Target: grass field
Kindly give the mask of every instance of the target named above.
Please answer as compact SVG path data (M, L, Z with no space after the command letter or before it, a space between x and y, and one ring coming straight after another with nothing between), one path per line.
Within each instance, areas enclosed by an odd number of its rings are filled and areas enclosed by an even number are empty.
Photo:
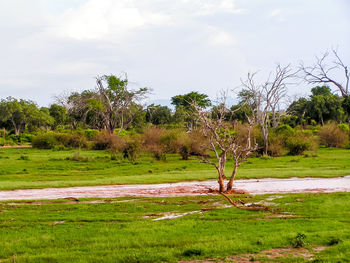
M77 156L77 152L73 150L67 151L39 150L28 148L1 148L0 153L0 190L26 188L64 187L73 186L113 184L128 184L173 182L191 180L200 180L215 179L217 175L215 170L211 165L200 163L194 158L187 161L180 160L180 155L167 155L167 161L157 161L150 156L142 156L133 164L121 158L117 160L111 160L110 155L104 151L81 151L78 160L69 160ZM298 176L303 177L332 177L350 175L350 150L340 149L320 149L317 154L309 153L309 157L301 156L287 156L275 158L251 158L240 167L237 179L247 178L277 177L282 178Z
M336 194L294 194L274 196L277 199L270 200L273 196L239 197L247 202L257 202L265 199L271 211L250 211L222 206L227 203L221 196L214 196L170 198L116 199L101 200L104 203L87 203L64 200L33 202L0 202L0 262L150 262L188 260L195 258L223 258L242 253L253 252L274 248L289 247L299 240L296 237L299 233L305 235L302 244L312 252L312 246L326 246L325 250L315 254L315 262L350 262L350 193L338 193ZM182 213L196 211L195 213L169 220L152 221L168 213ZM275 260L281 262L307 262L302 258L287 258Z

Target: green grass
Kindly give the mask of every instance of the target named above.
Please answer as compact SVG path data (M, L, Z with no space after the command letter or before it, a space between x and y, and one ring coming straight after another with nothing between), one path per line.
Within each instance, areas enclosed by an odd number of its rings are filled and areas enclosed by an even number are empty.
M134 164L120 158L115 161L111 160L109 154L104 151L80 151L81 161L67 160L75 155L75 150L66 151L40 150L29 148L2 148L0 152L0 190L26 188L64 187L73 186L115 184L129 184L173 182L191 180L200 180L215 179L217 175L215 169L210 165L201 163L193 157L187 161L180 160L180 155L167 155L167 162L154 160L151 156L142 156ZM319 150L315 158L311 152L308 157L298 156L286 156L275 158L251 158L241 166L236 179L272 177L284 178L296 176L301 177L332 177L350 175L350 150L342 149L324 149ZM228 168L227 174L231 174ZM233 166L230 161L229 167Z
M221 196L188 197L174 198L134 198L129 202L120 202L127 198L109 199L102 203L69 203L69 200L60 200L30 203L12 202L0 202L0 262L151 262L187 260L195 258L223 258L242 253L255 252L273 248L290 247L298 233L305 234L307 247L316 246L328 246L325 250L315 256L315 262L350 262L350 193L337 193L335 194L287 194L268 202L276 204L270 205L271 211L251 211L221 207L226 203ZM178 213L202 210L202 212L170 220L151 221L167 212ZM270 196L239 196L248 202L257 202ZM278 262L305 262L304 258L290 259L278 259ZM287 213L293 216L285 218L277 217Z

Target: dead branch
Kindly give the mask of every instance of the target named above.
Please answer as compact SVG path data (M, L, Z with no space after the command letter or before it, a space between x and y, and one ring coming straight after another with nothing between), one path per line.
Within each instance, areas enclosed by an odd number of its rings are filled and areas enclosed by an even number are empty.
M334 58L333 61L327 64L327 59L330 55L330 53L325 51L321 57L316 57L316 61L314 65L310 66L305 66L303 62L300 63L299 68L303 75L302 77L305 82L309 84L323 85L326 84L332 84L337 87L343 97L349 96L349 82L350 74L347 66L343 62L339 56L337 50L332 49L332 54ZM345 79L345 83L343 83L333 77L332 73L337 70L343 72Z

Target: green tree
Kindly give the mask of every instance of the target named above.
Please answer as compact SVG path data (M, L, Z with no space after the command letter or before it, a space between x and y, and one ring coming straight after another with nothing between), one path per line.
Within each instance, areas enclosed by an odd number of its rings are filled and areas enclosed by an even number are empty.
M198 107L200 109L204 109L210 106L211 102L207 95L196 92L192 92L182 95L178 95L171 98L171 103L175 106L176 110L176 112L179 111L179 113L178 114L174 113L179 117L182 113L185 113L185 116L184 121L188 123L189 128L196 127L198 116L196 115L196 111L195 107Z
M68 116L66 108L60 105L56 104L52 104L49 109L49 112L50 116L54 118L54 122L53 126L55 130L58 126L62 126L66 124L67 124L68 118Z
M199 108L204 109L210 106L211 102L207 95L192 91L192 92L182 95L178 95L171 98L171 102L176 108L180 106L184 106L186 110L190 111L194 111L193 106L193 104L196 104Z
M296 124L298 124L303 125L305 121L306 121L309 101L305 98L299 98L299 99L293 102L292 103L288 108L286 113L292 116L296 116L297 120L296 119Z
M312 94L309 101L308 106L308 113L309 117L322 125L327 121L332 120L339 122L343 120L345 115L342 106L342 98L337 95L332 94L330 88L326 86L319 86L312 89Z
M172 118L171 114L171 110L166 106L156 105L152 104L148 106L146 110L146 121L151 123L155 125L160 125L167 124L171 123Z
M318 86L311 89L312 95L308 98L301 98L291 104L287 109L287 113L292 114L298 117L298 122L301 124L305 122L311 123L312 119L313 120L322 125L329 120L333 120L339 122L344 120L346 115L342 106L343 98L333 94L328 86Z
M27 128L31 128L43 126L50 126L52 123L52 119L48 113L45 109L39 110L38 106L32 101L28 100L18 100L12 97L10 97L1 100L0 105L0 120L3 122L10 122L14 131L16 135L23 131Z

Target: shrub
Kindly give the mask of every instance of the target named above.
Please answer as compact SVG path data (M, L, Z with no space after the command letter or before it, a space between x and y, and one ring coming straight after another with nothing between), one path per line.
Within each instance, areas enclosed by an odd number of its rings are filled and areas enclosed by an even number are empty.
M93 142L93 149L98 150L110 150L115 153L120 152L123 146L123 141L120 136L112 134L110 134L107 132L101 132L96 135Z
M160 138L160 142L163 146L164 145L166 153L176 153L178 152L180 147L178 139L181 137L181 132L175 131L177 130L163 130Z
M349 140L348 135L348 133L342 130L334 123L329 123L321 128L319 132L320 142L323 145L327 147L339 147L337 148L345 147Z
M166 146L163 141L162 143L162 136L164 135L164 131L160 128L155 127L151 127L144 132L143 137L143 144L146 150L152 153L157 160L165 160L166 158Z
M86 129L85 131L84 129L84 134L87 139L89 140L93 140L96 136L98 133L98 131L93 129Z
M25 155L21 155L17 160L23 160L28 161L29 159L29 157Z
M306 235L301 233L298 233L295 238L294 237L291 241L291 245L295 248L299 248L304 247L308 244L306 240Z
M342 123L338 125L338 128L343 131L345 132L349 132L349 125L344 123Z
M188 249L183 252L183 256L187 257L198 256L202 255L203 253L204 252L200 249Z
M54 133L44 133L33 137L32 141L32 145L34 148L43 149L51 149L60 144L58 142L55 137Z
M132 162L134 162L138 156L139 154L139 144L137 141L133 140L134 141L129 141L125 143L122 150L123 158L127 158L128 159Z
M8 145L12 145L15 143L10 139L0 138L0 146Z
M59 143L59 144L69 148L87 148L88 143L84 135L68 133L59 133L55 134L56 139Z
M289 136L287 132L279 135L274 133L271 133L268 138L268 155L273 157L277 157L282 156L282 155L285 150L285 143L287 139Z
M19 135L12 134L7 137L15 143L15 144L19 144L30 143L32 142L32 138L35 136L32 134L23 133L21 134L17 134Z
M316 147L317 149L317 145L312 136L309 136L311 135L300 132L293 136L289 137L286 141L286 145L290 155L300 155L304 153L304 151L309 150L315 150Z
M76 161L83 162L87 162L89 161L88 157L84 157L80 155L80 151L78 150L79 151L75 151L72 157L67 157L66 160Z
M336 245L342 242L342 240L340 238L336 237L331 237L331 238L327 243L327 245L331 246Z
M287 124L285 124L278 126L275 131L277 133L275 134L291 135L294 133L294 129L290 126Z
M200 132L196 130L194 130L187 134L188 137L190 141L190 154L196 156L207 156L208 154L208 142Z

